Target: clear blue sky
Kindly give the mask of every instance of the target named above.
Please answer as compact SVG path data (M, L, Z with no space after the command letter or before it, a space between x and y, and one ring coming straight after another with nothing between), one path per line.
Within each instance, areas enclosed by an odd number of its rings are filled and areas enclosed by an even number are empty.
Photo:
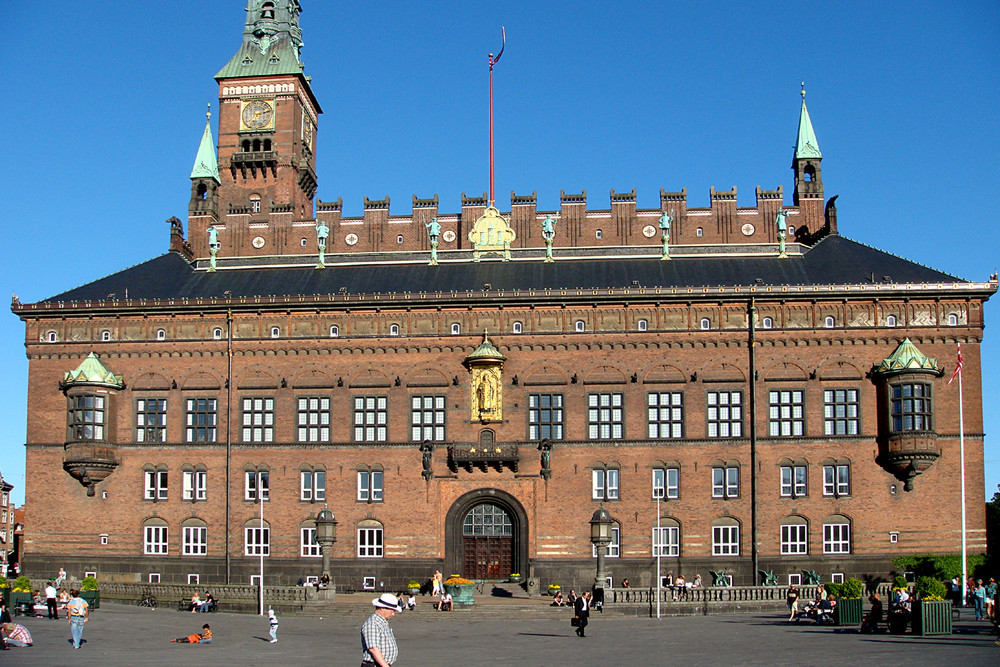
M1000 5L996 2L632 2L342 2L302 0L306 72L325 111L318 129L319 199L343 198L346 215L361 215L363 198L390 196L394 213L409 213L411 196L440 195L442 213L459 211L461 193L478 194L488 190L487 54L500 48L500 25L507 25L507 49L496 69L496 179L499 205L506 209L509 191L538 193L539 209L558 209L560 191L587 191L590 208L607 208L609 191L637 189L639 207L657 208L659 190L687 188L690 207L709 206L709 188L738 186L740 205L754 205L754 186L792 190L791 160L799 109L799 81L806 81L807 101L823 155L823 176L827 197L837 194L841 234L966 279L982 281L998 268L1000 152ZM168 216L186 217L191 168L204 125L205 104L218 102L214 75L240 47L245 1L219 0L201 3L56 0L44 3L14 2L7 7L3 112L5 158L0 162L5 238L0 284L25 302L36 301L163 253L168 249ZM0 319L0 344L8 372L0 392L4 430L0 442L0 470L23 501L27 363L21 322L12 313ZM1000 482L1000 305L998 296L988 303L983 365L988 497Z

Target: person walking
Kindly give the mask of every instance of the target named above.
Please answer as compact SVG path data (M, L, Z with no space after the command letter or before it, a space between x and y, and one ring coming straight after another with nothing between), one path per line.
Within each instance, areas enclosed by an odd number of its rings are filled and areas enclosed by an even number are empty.
M57 598L58 594L57 588L50 581L45 588L46 601L48 614L48 618L51 619L58 620Z
M582 596L578 597L575 603L575 619L577 619L577 625L576 634L580 637L585 637L585 629L589 623L590 607L591 594L588 590Z
M398 656L398 649L393 632L388 622L397 612L401 611L398 599L394 594L385 593L371 602L376 611L366 620L361 629L361 640L363 652L361 667L389 667L395 662Z
M788 620L790 622L795 620L798 613L798 602L799 594L797 589L794 585L790 585L788 592L787 591L786 604L790 611L790 616Z
M69 591L72 598L67 605L68 620L70 625L74 649L79 649L82 643L82 637L84 629L84 624L89 621L89 606L87 602L79 596L79 591L75 589Z
M441 572L438 570L436 570L433 575L432 580L432 596L440 596L443 591L442 582L443 578Z
M983 580L979 579L972 592L975 610L975 620L983 620L985 617L985 606L986 590L983 584Z
M269 608L268 613L269 619L269 623L270 643L277 643L277 630L279 624L273 609Z

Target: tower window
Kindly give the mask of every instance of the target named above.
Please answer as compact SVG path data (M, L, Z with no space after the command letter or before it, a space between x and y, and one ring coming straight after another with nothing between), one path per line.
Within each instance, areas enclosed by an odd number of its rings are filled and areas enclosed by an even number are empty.
M250 213L259 213L261 209L261 199L258 194L251 195L249 200L250 204Z
M271 338L279 338L280 334L280 330L279 327L275 326L270 328L270 334Z
M221 340L222 338L222 329L220 328L214 328L213 331L213 339L216 340Z
M272 141L269 139L264 139L263 142L263 151L268 152L272 150Z
M275 16L274 2L266 2L263 3L260 15L261 19L269 19L273 20Z
M582 320L577 320L575 323L575 331L578 332L584 332L585 330L585 322Z
M804 182L814 182L816 178L815 168L811 165L805 167L804 172Z
M696 229L696 236L699 237L703 237L703 228L700 228L700 227Z
M602 230L598 229L597 231L596 229L596 239L600 240L603 236Z
M245 139L241 144L243 153L244 152L250 152L251 150L251 143L249 139Z
M648 331L648 321L645 319L639 319L637 325L638 331Z
M402 244L403 242L403 237L402 235L398 235L396 240L397 244Z
M161 341L165 340L166 334L164 329L158 329L156 332L156 340Z
M260 139L254 139L253 142L253 151L258 153L261 149L261 143Z
M199 183L197 187L197 198L202 201L207 200L207 194L208 190L207 185L203 183Z
M515 321L512 326L512 331L514 334L518 334L522 333L523 329L523 324L519 321Z
M101 332L101 339L103 342L107 342L111 340L111 332L107 330L105 330Z

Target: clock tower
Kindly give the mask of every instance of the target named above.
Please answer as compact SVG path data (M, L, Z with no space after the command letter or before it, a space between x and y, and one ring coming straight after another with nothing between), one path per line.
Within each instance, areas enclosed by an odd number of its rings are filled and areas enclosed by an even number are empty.
M297 223L313 220L313 200L316 191L315 152L317 122L321 109L313 94L301 60L302 36L298 21L302 9L298 0L248 0L242 46L215 77L219 84L218 175L218 219L214 223L218 246L217 257L278 255L293 251L292 227ZM208 258L210 217L190 216L188 239L197 258Z

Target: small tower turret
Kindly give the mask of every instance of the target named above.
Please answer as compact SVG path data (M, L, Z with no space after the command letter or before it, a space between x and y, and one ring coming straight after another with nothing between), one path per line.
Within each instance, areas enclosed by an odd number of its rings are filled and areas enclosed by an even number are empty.
M793 195L793 203L800 206L803 199L817 199L822 202L824 195L820 165L822 157L808 111L805 100L804 82L801 92L802 100L797 138L792 167L795 174L795 185Z
M189 210L190 214L207 214L218 218L218 189L220 185L220 181L214 141L211 129L211 113L209 104L209 110L206 114L206 125L196 157L191 175L192 186Z

